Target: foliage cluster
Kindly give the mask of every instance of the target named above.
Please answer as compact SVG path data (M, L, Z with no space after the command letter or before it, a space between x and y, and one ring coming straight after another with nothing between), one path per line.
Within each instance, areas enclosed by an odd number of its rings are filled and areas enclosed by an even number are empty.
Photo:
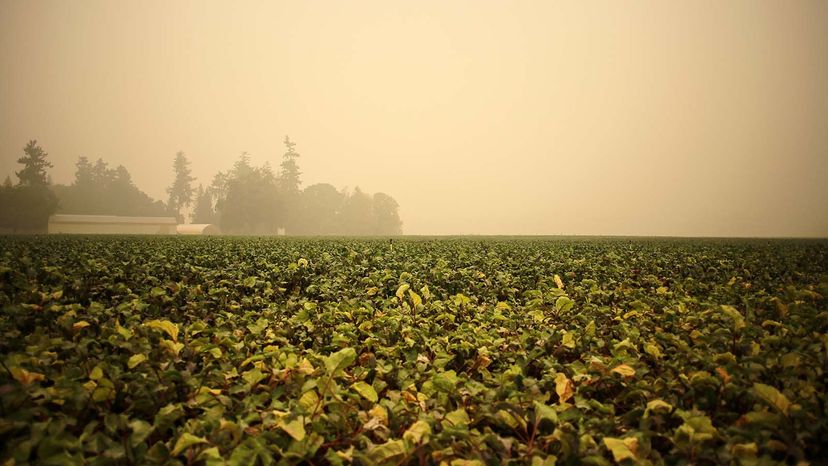
M38 145L36 140L30 140L23 149L24 155L17 161L22 165L22 169L14 174L18 177L18 183L13 185L8 176L0 190L0 231L5 231L19 233L36 233L41 232L45 229L48 218L58 207L58 198L49 187L49 180L46 169L53 166L47 159L48 154Z
M183 152L177 152L173 162L174 180L167 190L168 202L156 201L139 189L124 166L111 169L101 158L92 164L85 156L78 159L74 182L70 185L59 185L52 187L59 201L58 212L77 214L139 216L175 216L180 223L185 223L185 211L192 206L191 222L218 224L225 233L262 235L275 234L282 230L292 235L397 235L402 233L402 223L399 216L397 202L384 192L370 195L356 188L350 193L325 183L317 184L302 188L295 144L285 137L286 152L277 174L267 163L259 167L252 165L248 155L243 153L230 170L216 174L209 186L194 187L189 161ZM4 212L0 201L0 215Z
M825 241L533 240L318 240L243 238L120 238L47 237L0 239L0 355L0 461L58 464L288 464L292 463L373 464L441 463L452 464L764 464L820 460L828 457L828 420L825 370L828 365L828 245Z

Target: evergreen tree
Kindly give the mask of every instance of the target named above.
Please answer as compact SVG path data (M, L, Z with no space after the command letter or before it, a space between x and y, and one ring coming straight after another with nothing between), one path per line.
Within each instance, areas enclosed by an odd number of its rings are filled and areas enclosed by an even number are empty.
M191 221L196 224L205 224L216 223L213 205L212 193L209 187L205 190L201 184L199 184L195 199L195 206L191 217Z
M30 140L24 148L24 156L20 158L17 162L24 165L23 169L15 174L19 177L19 184L23 186L43 186L48 184L46 169L53 167L52 163L46 160L47 153L38 145L36 140Z
M0 227L10 228L13 232L41 233L46 231L49 217L57 210L59 203L55 194L48 185L49 181L46 169L52 167L51 163L46 160L47 153L37 145L36 140L32 140L24 147L24 156L17 160L24 168L16 174L19 179L18 186L11 186L11 182L7 177L7 182L0 192Z
M175 179L173 183L167 190L169 196L168 207L176 216L180 222L183 222L182 208L189 207L192 203L194 191L191 184L195 179L191 174L188 161L183 151L179 151L176 155L173 166L175 175Z
M301 185L300 172L297 161L300 155L295 150L295 144L286 135L284 142L287 150L283 156L283 160L280 166L281 168L279 178L280 186L286 193L298 193Z

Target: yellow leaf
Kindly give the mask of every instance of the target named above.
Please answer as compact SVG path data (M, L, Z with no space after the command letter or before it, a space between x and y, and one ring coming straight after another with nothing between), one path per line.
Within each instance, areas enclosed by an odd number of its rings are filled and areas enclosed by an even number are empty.
M610 371L621 375L626 378L634 377L635 373L635 369L625 364L621 364Z
M756 394L767 403L774 407L787 416L790 410L791 404L784 394L780 392L775 388L771 386L759 383L754 383L753 388Z
M153 328L164 331L166 333L171 337L173 341L177 342L177 338L179 333L179 330L177 325L168 320L150 320L152 321L145 322L144 325Z
M414 307L416 308L417 305L421 305L422 303L422 299L417 293L410 289L409 288L408 293Z
M568 348L575 348L576 344L575 343L574 336L572 332L566 331L563 336L562 341L562 345Z
M74 331L77 331L82 329L91 325L90 323L84 320L74 323L72 327Z
M616 463L619 463L627 459L630 459L636 461L637 459L638 440L634 437L622 439L606 437L603 440L605 445L611 452Z
M300 398L299 405L303 407L306 412L311 412L317 405L319 401L319 397L315 390L309 390L303 394Z
M646 353L657 359L661 358L662 354L658 345L650 343L646 343L645 345L644 343L644 349L645 353Z
M10 371L13 377L19 382L24 385L28 385L34 382L41 381L45 379L45 375L35 372L31 372L23 368L18 367L14 367L10 369Z
M673 409L672 405L660 399L656 399L651 401L647 403L646 411L665 412L669 412Z
M121 326L119 322L117 320L116 322L116 330L124 339L128 339L132 337L133 333L129 330Z
M403 439L408 441L414 444L418 444L422 441L427 441L431 433L431 428L429 424L422 420L418 420L407 429L403 435Z
M387 425L388 423L388 412L386 408L380 405L376 405L367 412L372 419L376 418L380 424Z
M572 381L563 373L557 373L555 378L556 388L556 393L558 394L560 403L564 403L574 395L574 387Z
M129 369L132 369L143 362L147 360L147 356L143 354L135 354L128 359L127 365Z
M183 343L179 343L169 340L164 339L159 344L171 353L177 357L180 352L182 348L183 350L184 344Z
M564 289L564 285L560 276L556 274L554 276L554 280L556 284L556 286L560 289Z

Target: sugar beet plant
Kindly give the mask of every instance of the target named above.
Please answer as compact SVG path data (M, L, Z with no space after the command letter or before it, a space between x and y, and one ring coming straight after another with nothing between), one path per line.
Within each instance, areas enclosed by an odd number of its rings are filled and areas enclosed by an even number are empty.
M436 464L766 464L824 460L828 455L828 414L825 371L828 366L828 243L819 241L471 240L379 240L341 239L42 237L0 239L0 460L5 464Z

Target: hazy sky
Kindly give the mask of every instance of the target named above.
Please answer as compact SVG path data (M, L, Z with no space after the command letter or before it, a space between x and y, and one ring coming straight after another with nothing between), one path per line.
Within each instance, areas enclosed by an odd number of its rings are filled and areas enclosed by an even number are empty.
M28 139L35 137L50 154L54 182L71 183L78 156L126 165L138 186L154 197L164 199L175 151L186 151L198 180L207 184L215 172L229 168L243 150L257 162L280 163L286 133L296 141L305 185L320 182L389 193L400 202L405 234L589 234L789 236L828 236L828 1L536 1L277 1L0 1L0 174L12 173Z

